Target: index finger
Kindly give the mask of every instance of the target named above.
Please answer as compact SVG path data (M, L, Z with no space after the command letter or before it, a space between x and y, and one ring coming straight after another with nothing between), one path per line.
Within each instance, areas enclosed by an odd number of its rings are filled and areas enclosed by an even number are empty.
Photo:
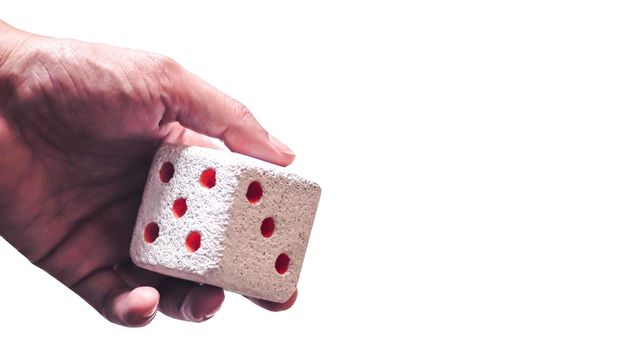
M285 166L291 164L295 157L294 152L277 139L269 134L259 123L247 107L222 92L193 74L173 63L173 67L168 75L170 84L166 89L165 103L169 122L177 121L182 125L199 133L221 139L230 150L280 165Z

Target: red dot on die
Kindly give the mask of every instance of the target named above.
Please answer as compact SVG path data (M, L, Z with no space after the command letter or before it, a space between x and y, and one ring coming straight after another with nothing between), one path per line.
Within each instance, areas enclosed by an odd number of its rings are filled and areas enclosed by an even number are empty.
M215 169L211 168L209 168L202 172L199 181L204 187L210 188L213 188L216 184L216 173Z
M281 253L277 258L275 264L275 268L278 274L284 274L288 271L290 260L290 259L288 255L284 253Z
M184 198L178 198L178 199L174 201L172 210L175 217L178 218L182 217L186 212L187 210L187 206L186 199Z
M275 229L275 222L273 218L272 217L268 217L263 220L260 228L262 236L266 238L270 238L273 234Z
M201 244L201 236L200 232L196 231L192 231L186 236L185 246L188 251L193 253L197 251L200 248Z
M159 234L159 227L155 222L151 222L145 227L144 234L144 240L148 243L152 243L158 238Z
M165 183L168 183L172 178L174 174L174 167L172 163L170 162L166 162L161 165L160 172L159 171L161 181Z
M263 190L260 183L258 181L254 181L249 184L247 191L246 196L250 204L257 204L261 199L263 195Z

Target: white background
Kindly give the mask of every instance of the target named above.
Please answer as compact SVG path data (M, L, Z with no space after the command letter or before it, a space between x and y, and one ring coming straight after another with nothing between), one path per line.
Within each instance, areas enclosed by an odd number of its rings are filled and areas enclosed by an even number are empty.
M291 1L218 2L46 1L2 1L0 18L22 29L53 36L69 37L164 53L247 105L269 130L298 152L296 168L318 181L324 190L299 286L299 301L292 310L277 314L263 311L237 295L228 294L222 310L205 324L184 323L159 315L149 327L127 330L108 323L69 290L27 262L4 241L0 245L0 349L16 342L36 348L100 349L121 348L217 349L222 348L270 349L382 347L420 349L613 349L622 347L622 165L622 12L615 1L461 1L383 2Z

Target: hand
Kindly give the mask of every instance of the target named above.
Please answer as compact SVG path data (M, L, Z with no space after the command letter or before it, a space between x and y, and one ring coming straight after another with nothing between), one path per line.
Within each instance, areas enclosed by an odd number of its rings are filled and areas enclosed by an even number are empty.
M0 234L32 262L49 273L79 295L110 321L128 326L143 326L159 311L182 320L201 321L212 316L225 298L222 289L166 277L140 269L132 264L128 254L131 235L151 159L158 145L163 142L213 146L208 136L221 139L230 150L285 166L292 162L295 156L287 147L268 134L244 106L193 75L169 58L155 54L75 41L47 38L19 31L0 21ZM252 300L271 311L289 308L295 300L295 293L286 304L278 304L257 300Z

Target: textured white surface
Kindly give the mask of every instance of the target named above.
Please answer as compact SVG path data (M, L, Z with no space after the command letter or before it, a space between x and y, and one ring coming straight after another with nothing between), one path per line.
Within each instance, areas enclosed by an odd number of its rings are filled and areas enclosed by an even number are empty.
M131 247L131 257L138 266L167 275L214 285L249 296L277 302L282 302L288 299L296 288L320 195L320 189L318 185L280 167L238 154L206 148L175 145L163 145L158 151L152 164L135 227ZM263 195L257 204L250 203L246 196L248 185L254 181L259 181L263 190ZM202 172L209 168L216 169L216 185L209 189L198 182ZM185 247L186 237L193 230L201 233L201 246L193 253ZM261 235L261 222L268 217L274 218L276 228L272 236L268 238ZM145 242L144 234L146 226L153 222L159 226L159 235L153 243ZM275 268L275 262L278 256L284 253L291 259L286 273L280 275ZM177 218L173 213L173 202L179 198L186 198L187 210L183 216ZM166 183L160 179L160 169L165 162L171 162L174 167L173 177Z

